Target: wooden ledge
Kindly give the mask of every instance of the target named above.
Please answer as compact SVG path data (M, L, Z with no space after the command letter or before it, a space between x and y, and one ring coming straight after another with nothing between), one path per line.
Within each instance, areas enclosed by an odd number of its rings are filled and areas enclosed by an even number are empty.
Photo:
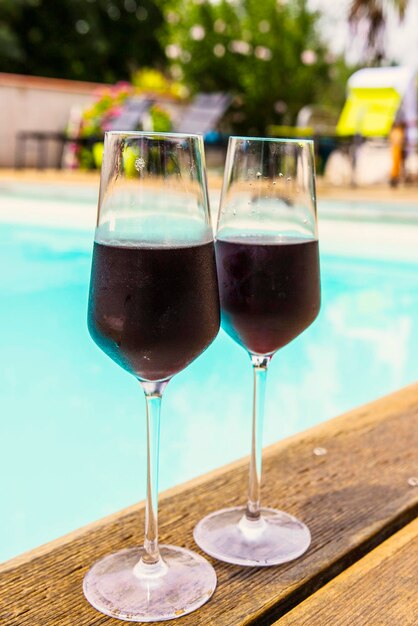
M274 626L323 626L329 624L333 626L352 626L356 624L382 626L413 626L417 625L418 609L417 591L418 577L418 520L415 520L334 579L276 622Z
M271 624L398 530L415 518L418 512L418 489L408 485L408 479L416 474L418 388L416 384L265 449L263 479L265 504L284 509L306 522L312 531L312 546L303 557L286 565L270 568L243 568L212 561L218 574L218 587L211 601L196 612L173 622L183 626L239 626ZM111 552L142 543L143 504L130 508L10 561L0 566L0 622L8 626L79 626L118 625L119 621L99 614L85 601L82 591L82 577L94 561ZM196 549L192 537L193 526L202 516L218 508L240 504L245 501L247 481L247 460L243 460L162 494L160 511L160 541ZM316 447L326 448L327 453L318 457L313 452Z

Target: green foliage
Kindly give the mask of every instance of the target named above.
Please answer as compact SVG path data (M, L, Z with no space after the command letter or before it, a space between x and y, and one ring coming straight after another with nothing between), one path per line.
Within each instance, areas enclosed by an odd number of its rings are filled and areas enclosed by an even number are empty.
M165 109L158 105L153 105L150 110L151 120L152 124L152 129L157 132L168 132L172 130L172 125L170 116Z
M207 0L172 0L165 11L167 25L165 31L166 53L171 58L173 75L183 77L185 82L194 92L222 90L236 94L236 110L231 119L234 129L263 134L267 125L276 123L294 123L298 111L306 104L315 102L331 104L338 107L344 99L345 84L338 79L345 64L331 60L317 30L318 14L308 11L305 0L243 0L211 2Z
M173 77L182 81L192 93L207 91L226 91L236 96L224 129L244 133L263 134L269 124L293 124L298 111L306 104L327 104L339 111L344 100L346 81L349 71L342 59L331 59L318 31L318 15L307 10L307 0L0 0L0 71L111 83L129 79L140 90L177 97L184 95L184 86L167 81L161 73L170 67ZM93 134L100 129L107 112L122 104L104 99L100 104L103 109L92 113L87 132ZM163 129L168 125L159 112L150 113Z
M156 66L165 62L164 52L155 34L164 21L159 5L151 0L0 0L0 71L111 83L123 79L129 79L133 71L142 66Z

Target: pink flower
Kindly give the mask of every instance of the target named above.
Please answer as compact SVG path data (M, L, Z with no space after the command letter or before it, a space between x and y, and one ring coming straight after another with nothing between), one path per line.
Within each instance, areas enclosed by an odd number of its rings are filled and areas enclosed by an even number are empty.
M123 89L131 90L132 86L128 81L118 81L115 86L120 88Z
M122 111L122 107L118 106L113 106L107 111L107 115L112 117L116 117L120 115Z

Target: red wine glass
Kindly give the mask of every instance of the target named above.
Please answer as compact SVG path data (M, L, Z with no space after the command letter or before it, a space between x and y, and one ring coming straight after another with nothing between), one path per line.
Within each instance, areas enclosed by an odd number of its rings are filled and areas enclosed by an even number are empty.
M310 544L310 532L306 525L288 513L261 506L260 497L262 454L262 429L267 368L274 354L304 331L316 319L320 306L320 285L313 145L312 141L260 139L233 136L229 141L215 245L220 296L222 327L249 355L253 366L254 384L252 434L248 500L246 506L225 509L212 513L199 522L194 531L195 542L208 554L222 561L246 566L270 566L295 559L305 552Z
M218 333L220 317L214 246L208 204L203 141L199 135L129 132L109 132L105 137L97 225L94 245L89 300L88 327L93 340L116 363L137 378L145 394L147 425L147 488L145 518L145 537L143 546L125 549L103 558L92 567L84 578L84 592L88 601L103 614L129 621L152 622L177 618L196 609L209 599L216 587L216 575L212 566L201 556L185 548L158 544L158 465L160 408L162 393L171 378L186 367L206 349Z

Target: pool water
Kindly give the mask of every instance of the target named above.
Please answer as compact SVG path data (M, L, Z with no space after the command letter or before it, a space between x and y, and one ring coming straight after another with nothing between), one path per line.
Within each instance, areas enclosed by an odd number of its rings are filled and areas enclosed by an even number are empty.
M145 489L145 409L143 395L137 382L105 356L90 339L86 326L86 308L92 245L92 231L3 224L0 230L0 325L1 329L0 374L1 419L0 424L0 496L3 503L0 529L0 560L6 559L143 498ZM269 373L264 444L268 444L412 382L418 377L418 263L376 260L321 254L323 308L317 321L302 335L274 357ZM162 490L249 453L252 380L250 363L244 352L221 331L217 339L197 361L170 382L163 398L160 486ZM242 496L245 501L246 484L242 485Z

